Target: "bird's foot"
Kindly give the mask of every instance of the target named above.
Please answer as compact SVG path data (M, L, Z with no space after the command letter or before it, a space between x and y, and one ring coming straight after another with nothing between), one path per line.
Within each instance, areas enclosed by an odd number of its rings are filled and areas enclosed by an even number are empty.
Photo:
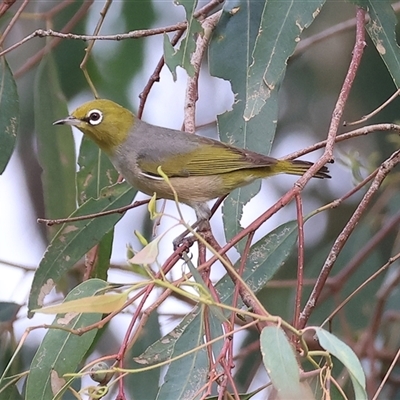
M188 250L197 240L197 239L194 235L186 236L188 235L188 231L186 231L173 240L173 248L175 252L179 248L180 252L184 252Z
M186 251L198 240L195 235L187 236L191 231L187 230L183 232L183 233L173 240L173 248L175 252L179 248L184 246L184 250L182 247L182 251ZM190 227L194 230L197 226L197 232L201 234L207 233L211 231L210 224L208 220L201 220L203 221L198 221Z

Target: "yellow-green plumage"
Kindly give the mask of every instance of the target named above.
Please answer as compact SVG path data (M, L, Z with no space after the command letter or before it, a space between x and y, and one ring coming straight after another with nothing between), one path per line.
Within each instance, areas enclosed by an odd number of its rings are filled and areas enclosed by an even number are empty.
M205 202L228 193L257 179L281 173L303 175L313 163L299 160L292 161L280 160L226 144L218 141L180 131L151 125L138 119L128 110L111 101L99 99L88 102L77 108L68 118L55 122L55 124L67 124L74 125L98 144L101 149L107 153L116 168L128 182L141 191L150 195L156 193L159 198L173 199L173 194L168 184L156 173L159 166L168 177L177 194L180 201L194 207L199 220L209 218L209 209ZM323 167L315 176L319 178L329 178L327 167Z

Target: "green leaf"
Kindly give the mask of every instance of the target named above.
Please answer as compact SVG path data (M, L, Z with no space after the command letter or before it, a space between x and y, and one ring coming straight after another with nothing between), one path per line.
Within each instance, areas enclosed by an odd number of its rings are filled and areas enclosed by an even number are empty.
M150 370L138 373L129 374L125 377L124 381L126 389L130 392L129 399L155 399L158 391L158 384L149 385L149 382L153 382L158 383L160 379L160 369L152 369ZM144 334L140 335L128 353L125 358L124 366L129 369L134 369L141 368L143 367L134 361L133 357L144 352L146 348L156 341L161 337L160 325L157 312L153 311L150 315L143 330Z
M211 75L230 81L235 98L232 110L218 116L218 128L221 141L233 144L239 147L246 148L264 154L269 154L275 130L275 123L272 128L266 125L267 118L260 114L258 117L246 122L243 117L247 101L246 97L247 91L248 68L252 61L251 55L257 35L264 2L257 2L238 1L236 2L225 2L222 15L214 32L209 49L209 67ZM233 191L224 202L223 215L225 235L228 240L241 230L240 221L242 216L243 205L258 193L260 186L259 181Z
M210 360L208 360L207 350L202 348L178 360L171 363L166 374L164 381L159 390L156 398L157 400L178 399L188 399L195 400L203 398L205 386L208 376L208 368ZM190 325L190 332L181 335L174 343L172 357L178 356L203 344L204 342L204 329L201 318L196 318ZM204 307L200 306L201 310L204 311Z
M108 276L108 271L110 266L110 262L114 237L114 229L112 229L106 233L98 244L97 253L96 264L92 276L94 278L98 278L106 281Z
M396 30L397 18L389 1L366 0L362 3L367 6L370 19L366 27L368 33L382 59L386 65L398 89L400 86L400 49L396 40Z
M303 30L313 22L326 0L308 0L300 1L293 0L284 2L274 1L265 1L260 26L252 53L252 62L248 70L248 77L246 99L246 105L243 118L248 121L258 115L265 108L269 107L270 102L275 107L277 103L275 98L278 94L279 87L284 77L288 59L293 53ZM275 125L277 110L275 116L269 114L268 123L272 123L271 128Z
M0 141L1 145L0 158L0 174L3 173L13 152L16 140L19 122L19 101L16 84L14 80L13 75L4 56L0 60Z
M76 161L75 146L71 128L66 125L54 127L52 122L68 115L67 104L60 87L56 66L52 55L48 54L41 62L36 76L35 85L34 109L35 115L35 128L38 146L38 159L43 171L42 173L43 193L45 205L46 218L52 219L65 217L71 214L76 208ZM54 226L50 231L51 237L57 232Z
M140 356L134 357L136 362L142 365L152 365L163 362L171 358L174 348L176 342L186 329L198 315L199 307L194 312L193 311L186 315L177 327L176 327L169 333L163 336L159 341L155 342L150 346Z
M106 154L91 140L83 135L79 153L78 164L80 168L77 174L76 178L78 198L78 204L81 205L90 198L94 199L99 198L102 188L113 185L117 180L119 175ZM96 277L100 279L107 280L108 271L110 263L112 248L114 231L110 230L102 239L98 244L96 262L93 271L92 277Z
M71 333L64 330L50 328L43 340L32 361L26 387L26 398L38 400L51 400L58 392L60 396L66 389L64 385L68 386L69 383L67 378L63 377L64 374L75 372L93 341L97 332L96 328L80 336ZM53 322L54 325L69 329L76 329L85 327L100 321L102 317L101 313L72 314L65 314L57 315ZM95 295L97 291L106 287L107 283L98 279L93 279L84 282L72 290L65 299L64 303L73 300Z
M205 296L212 299L210 291L199 272L192 262L190 258L188 257L186 253L183 253L182 257L188 267L191 274L192 274L194 281L202 288L197 290L200 296ZM210 309L213 315L222 323L226 322L226 319L222 311L219 307L214 305L209 305Z
M3 400L23 400L23 398L19 392L16 386L16 382L19 380L12 377L10 377L2 380L0 384L0 399Z
M302 388L300 382L299 366L292 345L290 344L286 335L280 327L276 326L268 326L262 330L260 338L260 346L264 365L275 389L277 390L279 398L284 399L291 399L302 398Z
M95 199L99 197L102 188L115 184L118 178L118 173L105 153L101 151L99 147L91 140L85 136L84 136L81 143L78 161L80 168L77 174L77 180L78 203L82 204L86 201L91 198Z
M181 5L185 8L187 24L186 36L181 42L178 50L175 50L170 41L167 34L164 34L164 55L165 61L173 76L173 79L176 80L176 67L180 66L186 70L189 76L193 77L195 73L194 67L191 63L191 57L196 48L196 38L198 34L202 34L203 30L201 24L192 16L197 6L197 0L175 0L175 4Z
M122 217L124 215L119 213L115 213L106 216L64 224L53 239L46 251L34 276L30 294L28 308L30 310L42 307L44 299L47 295L66 272L70 270L92 247L101 241L105 234L109 232ZM116 209L120 207L125 206L131 202L136 192L130 185L124 183L122 184L117 184L108 188L104 188L99 199L90 199L74 212L70 217L76 217Z
M352 381L355 394L357 400L365 399L367 398L366 387L366 380L365 375L359 360L351 348L331 333L321 328L316 328L315 330L320 344L323 348L340 360L347 369L350 375Z
M274 139L278 114L278 92L285 73L288 59L293 53L302 30L311 24L325 0L283 1L249 2L244 0L235 2L225 2L223 13L215 31L209 53L211 74L230 81L236 98L232 110L223 114L218 117L218 126L221 140L264 154L269 154ZM235 191L224 201L223 214L226 239L229 240L241 230L240 222L243 212L243 206L259 192L260 182L255 183Z

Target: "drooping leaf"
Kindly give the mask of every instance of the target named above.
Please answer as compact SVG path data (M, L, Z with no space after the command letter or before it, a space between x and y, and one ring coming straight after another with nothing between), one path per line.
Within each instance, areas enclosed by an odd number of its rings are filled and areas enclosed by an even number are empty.
M214 33L209 50L209 66L211 75L230 81L235 98L232 110L218 116L218 130L221 141L229 143L265 154L270 152L275 125L272 132L267 132L266 118L262 118L262 115L249 121L243 120L243 115L247 101L246 97L247 89L247 74L248 68L251 63L251 55L257 35L260 24L263 7L263 2L254 1L254 2L240 1L236 2L225 2L223 12ZM240 222L242 215L243 205L258 193L260 186L260 182L255 182L244 188L240 188L232 192L224 202L223 215L225 234L228 240L241 230ZM239 42L236 38L240 38Z
M117 182L118 174L108 157L92 140L84 136L80 148L78 161L79 169L77 176L77 184L78 200L79 206L91 198L95 199L99 197L101 191L104 187L113 185Z
M118 180L118 173L105 153L101 151L99 147L90 139L85 136L83 136L78 159L79 170L76 177L77 189L77 200L79 205L81 205L90 198L96 199L100 196L101 190L105 187L113 185ZM96 277L107 281L107 279L112 249L114 231L112 230L105 235L97 245L95 263L93 270L92 277Z
M68 115L67 104L60 87L57 69L52 55L48 54L42 61L38 69L35 82L35 129L38 146L38 158L43 171L42 178L46 217L50 219L59 218L64 218L72 213L76 208L76 163L75 146L71 129L68 125L58 126L53 126L53 122ZM51 238L58 230L51 226L50 231Z
M303 30L312 24L326 0L309 0L300 2L293 0L284 2L274 1L268 1L264 3L260 26L252 52L252 61L248 69L248 77L244 121L250 120L263 111L264 107L268 108L271 103L276 106L276 101L272 99L278 93L280 84L284 77L288 59L293 53ZM267 121L275 124L275 120L270 118L277 118L277 110L275 110L275 117L271 114Z
M0 140L1 145L0 158L0 174L3 173L14 150L19 122L19 101L16 84L14 80L12 72L4 56L0 60Z
M114 229L112 229L106 233L100 241L97 246L97 254L95 267L92 274L91 278L98 278L106 281L108 276L108 271L110 267L110 261L112 252L112 248L114 239Z
M262 330L260 338L260 346L264 365L275 389L278 393L279 398L284 399L296 399L303 398L303 389L300 382L299 366L292 346L289 342L287 337L281 328L277 326L268 326Z
M131 396L128 398L137 399L143 399L147 398L151 399L155 399L157 394L158 388L158 384L149 385L149 382L159 382L160 378L160 368L158 368L138 373L128 374L124 380L125 386ZM161 328L157 313L155 309L150 315L142 332L143 332L130 349L125 358L125 367L131 369L143 368L143 366L135 362L134 357L144 352L147 347L158 340L161 336Z
M357 400L365 399L367 398L366 387L366 378L360 362L352 349L345 343L329 332L321 328L317 328L316 332L320 345L326 350L340 360L347 369L350 375L352 381L355 394Z

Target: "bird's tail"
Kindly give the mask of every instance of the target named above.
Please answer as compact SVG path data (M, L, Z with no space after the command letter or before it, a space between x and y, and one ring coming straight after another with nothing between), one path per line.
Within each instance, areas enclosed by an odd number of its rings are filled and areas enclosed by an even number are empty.
M287 170L285 167L285 172L286 174L297 175L302 175L314 164L311 162L300 160L286 161L280 160L280 162L287 162ZM332 178L330 177L328 168L324 165L314 176L314 177L323 179L324 178Z

